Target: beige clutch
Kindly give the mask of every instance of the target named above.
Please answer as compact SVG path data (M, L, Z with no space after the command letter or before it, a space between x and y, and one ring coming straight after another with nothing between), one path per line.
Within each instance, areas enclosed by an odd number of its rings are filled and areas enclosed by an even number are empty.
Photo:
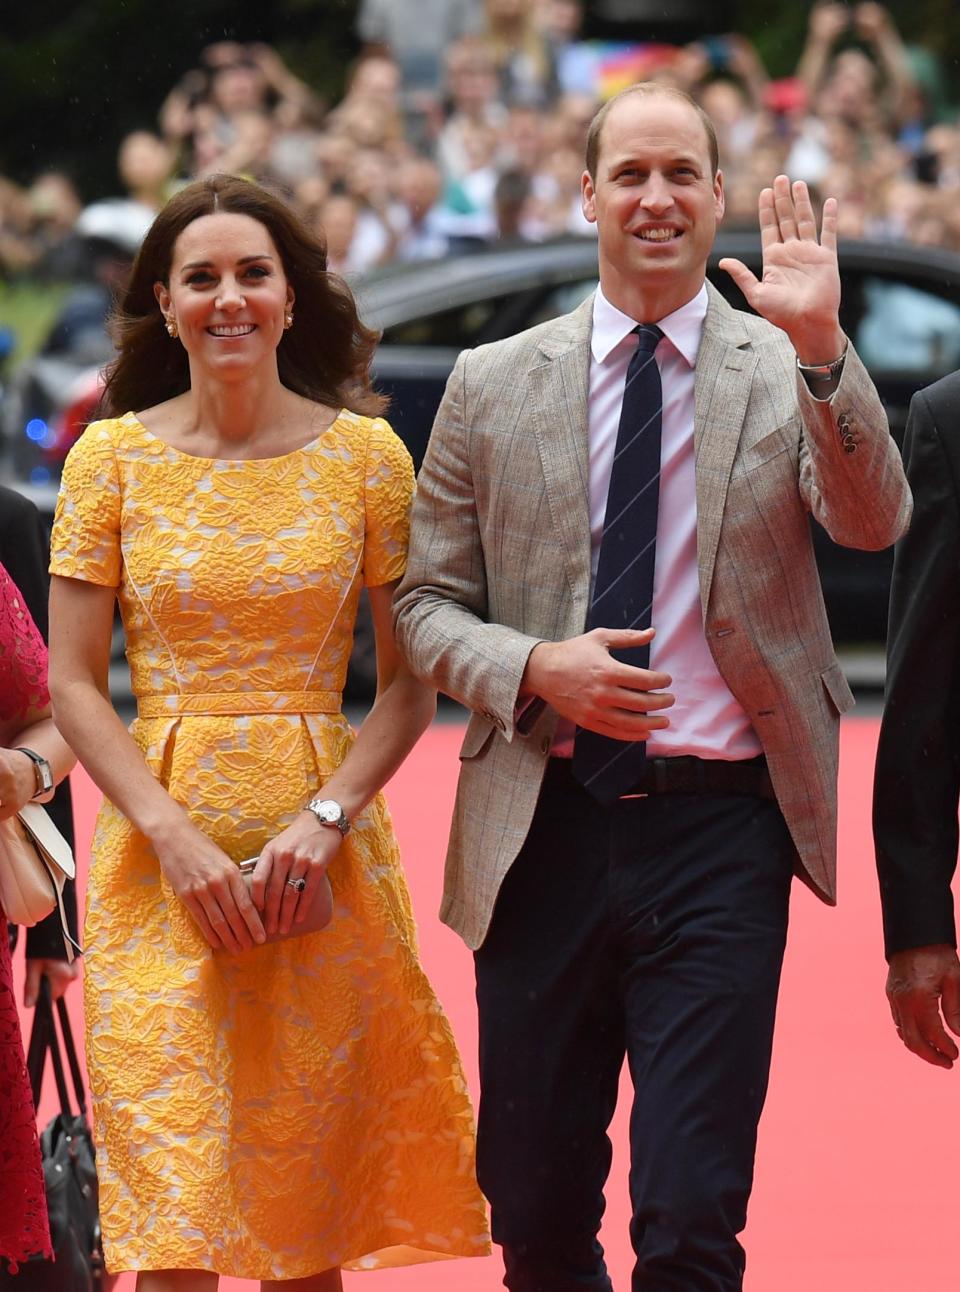
M302 922L293 924L286 934L277 933L268 934L264 945L322 930L329 924L333 913L333 898L329 879L324 875L310 908ZM240 872L249 890L252 881L253 872L259 858L255 857L239 863Z
M9 921L32 927L58 907L63 931L67 961L73 961L74 949L81 950L69 935L62 894L65 881L75 877L75 861L69 845L40 804L28 803L17 815L0 822L0 903Z

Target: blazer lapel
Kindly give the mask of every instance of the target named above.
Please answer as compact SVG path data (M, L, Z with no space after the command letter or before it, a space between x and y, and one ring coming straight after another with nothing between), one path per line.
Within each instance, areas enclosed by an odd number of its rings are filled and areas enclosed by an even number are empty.
M696 364L694 438L696 471L697 539L700 590L702 613L706 617L712 579L730 476L749 399L758 358L747 332L737 314L709 284L710 301Z
M555 328L546 331L540 341L540 355L527 374L531 403L531 418L540 456L552 521L565 551L568 577L575 606L586 614L590 582L589 462L588 449L588 392L593 298L592 294L579 308L557 321Z

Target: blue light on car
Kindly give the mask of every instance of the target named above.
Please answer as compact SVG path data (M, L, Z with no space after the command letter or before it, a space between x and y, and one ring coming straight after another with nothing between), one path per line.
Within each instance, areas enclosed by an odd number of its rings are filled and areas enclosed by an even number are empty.
M43 442L50 432L50 429L45 421L39 418L29 420L24 429L24 432L27 438L34 442L38 443Z
M48 467L38 466L31 469L30 474L30 483L40 485L49 483L51 479L51 472Z

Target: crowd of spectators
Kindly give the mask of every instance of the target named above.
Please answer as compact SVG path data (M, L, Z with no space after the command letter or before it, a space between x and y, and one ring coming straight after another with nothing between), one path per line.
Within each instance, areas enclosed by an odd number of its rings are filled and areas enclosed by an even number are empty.
M68 175L45 172L26 189L0 178L0 268L59 274L69 269L71 233L135 246L169 192L191 178L219 171L243 174L282 188L307 220L325 231L332 268L351 274L393 261L419 260L488 244L594 234L580 212L579 193L587 126L600 101L632 81L649 78L695 94L717 124L727 196L727 227L755 227L757 194L780 170L808 181L815 194L840 198L841 235L902 240L960 250L960 117L944 103L936 63L906 45L885 8L876 2L815 4L796 72L772 81L751 42L731 33L680 46L584 41L582 0L360 0L356 32L360 50L339 103L327 104L269 46L222 42L204 49L200 64L169 92L154 121L122 140L117 158L122 197L103 196L84 207Z

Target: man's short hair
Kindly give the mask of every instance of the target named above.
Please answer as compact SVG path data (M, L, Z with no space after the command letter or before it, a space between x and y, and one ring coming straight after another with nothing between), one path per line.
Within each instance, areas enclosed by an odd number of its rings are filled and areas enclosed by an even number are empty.
M610 112L621 100L634 95L649 97L659 96L675 99L691 107L699 116L703 125L707 141L713 176L719 171L719 147L715 128L709 116L693 97L679 88L654 82L640 82L621 91L605 103L594 116L588 131L586 143L586 169L595 182L600 149L602 128Z

